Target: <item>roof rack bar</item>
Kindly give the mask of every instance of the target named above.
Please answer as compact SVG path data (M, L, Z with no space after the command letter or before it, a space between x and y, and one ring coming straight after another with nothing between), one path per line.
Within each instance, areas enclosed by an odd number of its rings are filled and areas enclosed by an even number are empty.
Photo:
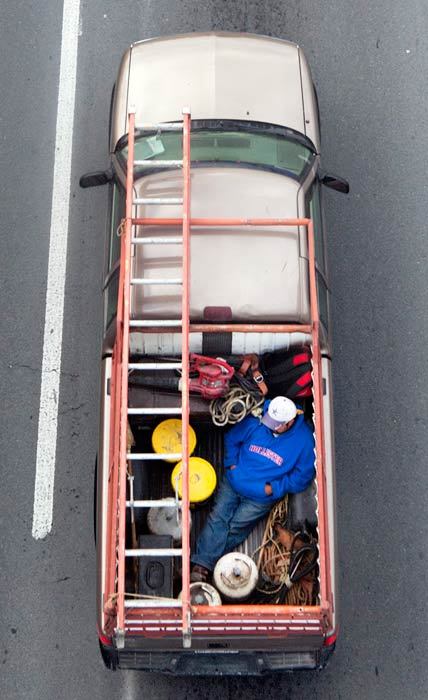
M151 508L176 507L180 505L182 501L177 501L172 497L163 499L155 500L144 500L126 501L126 507L145 508Z
M310 335L312 332L312 326L308 325L290 324L220 324L190 323L189 330L190 333L215 333L219 332L242 333L300 333ZM164 326L156 325L146 328L144 332L151 333L163 333L165 332L172 333L176 332L181 333L181 328L169 328L166 332ZM131 332L140 332L137 326L136 328L131 328Z
M109 463L109 482L107 516L107 543L106 551L107 557L105 579L106 602L110 594L115 591L117 538L118 498L117 499L119 474L118 465L118 444L120 409L120 375L120 338L118 337L113 348L111 370L110 386L111 394L110 430ZM117 315L119 324L121 321L121 316L123 288L119 285ZM105 626L108 618L105 610L103 622ZM122 247L124 242L122 239Z
M174 320L150 320L146 319L144 320L131 320L129 325L133 328L142 327L148 327L146 328L153 327L182 327L182 319Z
M125 557L159 557L182 556L182 549L180 548L175 549L171 548L152 548L148 549L125 549Z
M158 168L165 167L178 167L176 168L182 167L184 161L180 160L152 160L149 159L145 160L134 160L134 166L141 167L153 168L154 167Z
M127 453L127 460L135 461L136 460L149 460L153 461L164 460L169 460L171 459L179 461L182 457L182 453Z
M131 278L131 285L182 285L182 278L159 278L155 279L149 278Z
M177 415L181 413L181 408L173 407L167 407L163 408L161 407L147 408L143 408L140 407L136 408L128 408L128 415Z
M170 244L182 244L183 240L181 236L180 237L132 237L132 244L163 244L165 245ZM135 220L132 222L135 223Z
M139 131L183 131L183 124L180 120L180 122L151 123L143 123L135 126L135 129Z
M125 608L182 608L182 602L178 600L174 599L125 599Z
M329 552L328 527L328 516L326 498L325 467L325 444L323 414L324 410L323 403L322 361L319 338L319 328L320 324L315 263L315 243L313 222L309 221L308 229L309 282L311 317L313 325L312 338L312 362L314 410L313 410L315 434L316 476L318 508L318 528L319 574L321 607L329 607L332 601L331 597L330 580L328 572Z
M190 223L191 227L223 227L260 226L273 227L280 226L285 227L308 226L311 219L303 218L284 219L280 218L241 218L191 218ZM181 218L155 218L145 217L141 218L137 217L132 220L135 225L148 226L158 225L163 227L170 226L179 226L183 223Z
M192 323L190 326L190 332L210 333L223 332L243 332L248 333L252 332L263 333L311 333L312 327L309 325L287 324L216 324Z
M131 370L171 370L176 369L178 370L182 368L182 362L137 362L135 363L129 363L127 367Z
M132 201L134 205L180 205L184 202L182 198L172 197L168 198L150 197L148 198L144 197L142 198L136 198Z
M185 361L183 365L181 379L182 427L182 451L183 455L182 464L182 570L182 636L184 648L191 648L191 612L190 589L190 530L189 473L189 417L190 409L189 386L189 362ZM190 196L191 180L190 176L191 158L191 117L189 108L183 108L183 207L182 230L183 241L182 264L182 276L183 280L182 293L182 358L189 358L190 294L190 257L191 203Z
M128 377L129 343L130 293L131 247L133 184L133 171L135 128L135 110L129 110L129 128L126 185L126 200L125 225L123 237L119 284L123 289L122 327L118 326L117 336L120 336L120 343L121 357L119 357L120 368L119 372L120 380L120 408L118 454L118 525L117 548L117 636L120 644L124 642L125 620L124 596L125 592L125 558L126 536L126 505L127 460L128 420L127 411L123 409L128 405Z

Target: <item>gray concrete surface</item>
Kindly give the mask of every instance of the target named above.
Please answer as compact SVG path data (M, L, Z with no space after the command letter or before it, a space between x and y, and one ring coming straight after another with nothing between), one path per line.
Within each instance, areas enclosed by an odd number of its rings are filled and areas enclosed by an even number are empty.
M428 271L425 205L427 198L425 167L427 146L425 82L428 66L428 12L424 0L355 3L350 0L252 1L83 1L79 54L63 358L53 532L43 543L32 540L31 528L57 94L62 3L15 0L0 9L2 177L0 359L2 487L0 491L1 553L1 658L0 695L3 700L56 700L221 697L423 699L428 696L426 576L428 555L426 443L427 418L426 321ZM338 649L328 669L321 674L261 679L173 679L105 671L98 654L94 616L94 554L92 534L92 478L97 439L98 369L101 312L100 295L106 191L78 191L79 174L106 165L108 107L112 82L122 51L134 40L160 34L211 29L254 31L300 42L311 64L319 95L322 121L324 166L350 179L352 191L348 198L326 191L335 357L335 395L342 623Z

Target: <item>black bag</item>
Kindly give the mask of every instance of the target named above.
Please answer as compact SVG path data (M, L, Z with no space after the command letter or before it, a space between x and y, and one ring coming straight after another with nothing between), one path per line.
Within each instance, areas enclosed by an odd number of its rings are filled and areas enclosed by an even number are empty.
M266 353L260 358L260 367L265 379L268 389L270 397L282 395L292 399L297 398L303 398L311 395L312 379L311 349L307 346L303 346L284 351L277 351Z

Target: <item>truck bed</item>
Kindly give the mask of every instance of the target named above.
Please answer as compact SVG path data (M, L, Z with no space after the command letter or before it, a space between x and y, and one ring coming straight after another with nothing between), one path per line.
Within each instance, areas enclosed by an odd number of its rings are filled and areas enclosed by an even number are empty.
M149 460L134 462L134 500L161 499L175 496L170 479L171 473L174 465L166 462ZM193 454L209 461L215 467L218 482L222 479L223 472L224 436L226 429L217 427L213 425L205 409L204 414L200 408L190 422L197 435L197 445ZM296 494L289 497L289 511L288 520L295 530L306 520L315 531L316 521L314 487L312 486L303 494ZM195 549L196 542L207 518L214 501L215 495L207 502L191 509L192 522L191 531L191 552ZM136 442L133 449L137 452L148 452L152 451L151 436L154 428L160 421L150 423L146 421L133 424L133 432ZM251 557L262 543L267 521L267 517L258 522L248 537L237 549ZM146 511L136 511L137 536L149 533L146 518ZM128 584L136 589L132 566L128 568ZM174 575L178 578L180 564L175 562ZM174 586L174 596L179 592L176 580Z

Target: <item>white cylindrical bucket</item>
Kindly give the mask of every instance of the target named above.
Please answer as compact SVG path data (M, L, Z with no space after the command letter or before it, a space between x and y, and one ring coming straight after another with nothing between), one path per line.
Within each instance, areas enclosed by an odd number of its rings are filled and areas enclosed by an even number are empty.
M256 565L250 557L244 554L237 552L232 552L223 556L216 564L213 575L213 583L220 593L226 598L233 601L246 599L253 592L257 584L258 578L258 570Z
M175 542L180 542L182 537L182 515L181 508L176 504L170 506L166 506L159 508L153 507L148 510L147 517L147 524L150 532L156 535L168 535L172 536ZM189 512L189 525L190 523L190 514Z
M195 582L190 585L190 601L192 605L204 605L215 606L222 605L222 601L219 593L213 586L204 582ZM178 597L181 601L181 592Z

